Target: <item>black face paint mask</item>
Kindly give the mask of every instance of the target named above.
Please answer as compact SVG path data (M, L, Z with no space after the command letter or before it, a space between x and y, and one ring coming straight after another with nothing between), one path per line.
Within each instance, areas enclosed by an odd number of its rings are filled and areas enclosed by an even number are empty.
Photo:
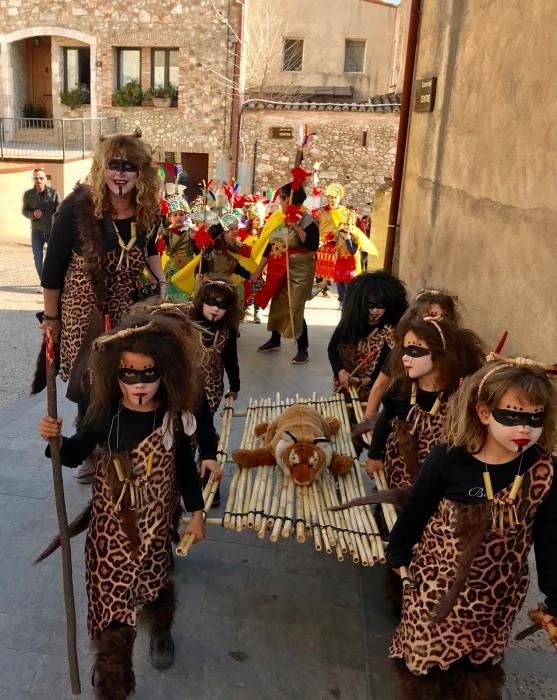
M136 165L125 159L117 159L115 158L108 161L108 169L112 171L119 172L138 172L138 168Z
M224 300L218 299L211 297L207 297L203 302L205 305L218 308L222 310L227 310L227 302Z
M419 346L413 345L409 345L404 347L404 351L403 355L406 356L415 358L424 357L430 355L431 351L429 349Z
M539 428L543 427L545 412L545 410L534 413L513 410L509 409L496 408L492 410L492 415L495 421L506 426L520 426L527 425L532 428Z
M126 367L118 369L118 376L119 380L128 385L143 384L148 384L153 383L160 379L160 373L158 367L150 367L142 370L133 368L127 368Z
M375 301L371 299L369 299L367 305L369 310L375 309L380 310L384 310L386 309L386 305Z

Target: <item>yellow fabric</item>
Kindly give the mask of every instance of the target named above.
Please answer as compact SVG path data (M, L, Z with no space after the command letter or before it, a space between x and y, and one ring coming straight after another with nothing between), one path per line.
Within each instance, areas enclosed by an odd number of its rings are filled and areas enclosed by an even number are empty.
M280 208L273 213L265 223L257 241L252 248L251 257L257 264L260 261L264 251L269 241L272 232L280 226L284 224L285 218L284 212Z
M171 279L172 283L182 291L188 294L193 294L195 281L195 275L200 265L201 259L201 254L198 254L183 268L176 273Z
M165 271L167 266L170 259L168 255L164 252L161 257L161 262L162 270Z

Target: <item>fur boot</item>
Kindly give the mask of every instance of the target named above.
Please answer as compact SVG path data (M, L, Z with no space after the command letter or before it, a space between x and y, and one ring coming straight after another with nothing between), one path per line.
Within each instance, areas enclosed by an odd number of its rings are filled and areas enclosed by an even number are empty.
M133 646L137 630L129 626L123 625L106 628L93 643L95 654L95 659L93 671L93 680L95 700L127 700L135 691L135 678L132 661L133 653Z
M447 673L437 668L433 669L427 674L418 676L411 673L406 666L402 659L395 659L392 664L396 681L398 686L398 700L447 700L447 694L448 682Z
M450 700L501 700L505 678L505 674L501 664L485 664L480 667L474 667L467 661L455 663L448 671L449 681L449 687L447 695Z
M174 618L176 603L174 584L170 581L167 586L153 602L144 607L144 612L150 631L149 658L152 665L159 670L165 670L173 664L174 658L174 644L171 633L171 629Z

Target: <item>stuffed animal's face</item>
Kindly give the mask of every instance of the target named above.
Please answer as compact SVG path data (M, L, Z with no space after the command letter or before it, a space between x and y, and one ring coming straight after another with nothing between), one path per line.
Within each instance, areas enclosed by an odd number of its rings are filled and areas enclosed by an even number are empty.
M332 448L327 438L318 438L312 442L298 441L292 433L286 432L277 446L277 460L284 472L289 473L294 482L298 485L303 486L311 485L326 466L330 464L332 456Z

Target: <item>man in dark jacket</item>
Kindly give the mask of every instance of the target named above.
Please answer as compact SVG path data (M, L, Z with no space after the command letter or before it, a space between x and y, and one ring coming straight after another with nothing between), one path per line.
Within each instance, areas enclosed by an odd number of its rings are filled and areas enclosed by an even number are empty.
M52 218L62 201L60 195L54 188L47 186L47 179L45 170L37 167L33 172L34 187L24 192L22 214L31 220L31 240L35 266L40 280L43 264L43 252L52 228Z

